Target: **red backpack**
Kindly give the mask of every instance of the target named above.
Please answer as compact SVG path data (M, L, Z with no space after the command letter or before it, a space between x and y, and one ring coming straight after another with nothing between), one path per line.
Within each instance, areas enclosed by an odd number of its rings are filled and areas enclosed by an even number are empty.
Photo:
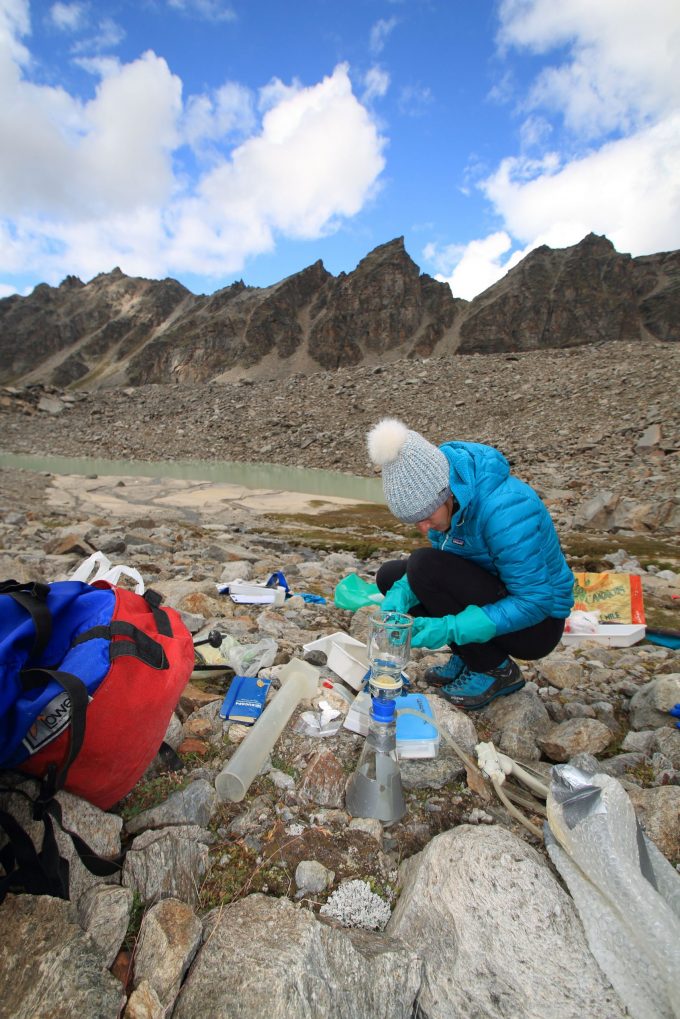
M174 709L193 668L194 655L191 635L174 609L160 607L160 596L149 590L143 595L100 581L90 585L75 580L51 583L21 585L11 581L0 585L0 766L20 770L45 781L53 792L62 788L106 810L129 792L158 752Z
M172 713L192 670L194 659L192 637L175 610L160 607L160 596L149 590L143 596L100 580L90 584L79 581L25 584L10 581L0 584L0 767L19 770L41 780L36 799L15 786L0 791L30 799L33 819L44 823L42 843L37 848L11 811L0 805L0 829L6 837L0 843L0 903L9 890L69 898L69 864L60 854L54 828L60 828L69 835L81 861L91 872L103 876L120 871L122 860L98 857L76 833L64 828L56 792L62 788L106 810L130 791L159 750Z

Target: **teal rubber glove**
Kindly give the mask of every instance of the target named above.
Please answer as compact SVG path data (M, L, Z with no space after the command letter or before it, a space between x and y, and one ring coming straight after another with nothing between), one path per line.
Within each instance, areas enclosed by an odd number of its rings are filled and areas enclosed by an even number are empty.
M408 613L410 609L418 603L418 599L410 587L406 574L404 574L399 580L394 583L385 596L380 607L382 611L394 611L404 613Z
M495 636L496 626L479 606L470 605L460 613L437 618L427 618L423 617L414 619L412 626L412 647L436 648L449 644L462 645L469 643L485 643Z

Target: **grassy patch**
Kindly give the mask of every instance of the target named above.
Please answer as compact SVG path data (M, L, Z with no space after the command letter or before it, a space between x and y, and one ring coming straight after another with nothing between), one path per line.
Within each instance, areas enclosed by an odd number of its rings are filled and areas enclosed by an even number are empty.
M146 910L146 906L138 891L134 889L132 905L129 918L128 927L123 941L122 948L129 952L133 951L136 943L143 918Z
M377 895L392 906L396 900L396 889L388 882L379 881L375 876L371 875L361 879L366 882L373 893Z
M190 768L201 767L213 762L224 755L225 751L224 745L220 743L211 743L202 741L205 747L205 753L199 753L194 751L183 753L179 751L179 755L183 763L185 768Z
M298 545L327 551L348 550L364 560L381 553L408 552L423 544L423 539L413 525L403 524L394 518L386 506L379 504L363 504L337 508L316 514L267 514L266 519L272 521L272 528L262 532L274 536L284 537L292 545ZM659 537L652 535L626 535L571 532L561 535L563 547L572 567L576 569L597 571L607 569L604 559L621 548L640 561L642 566L654 565L661 569L677 570L680 566L680 542L672 537Z
M163 802L173 793L185 787L189 783L189 778L184 771L165 773L146 782L140 782L124 800L120 812L120 817L126 822L145 810L158 805Z
M299 774L295 767L282 757L272 752L271 759L272 768L288 775L296 781L298 780Z
M627 774L635 781L646 787L650 786L653 782L655 778L655 772L653 766L647 762L641 762L641 763L627 770Z
M637 559L644 568L650 565L663 569L677 570L680 563L680 542L671 537L658 537L650 535L602 535L584 534L572 532L562 537L562 545L572 568L585 571L592 570L598 571L612 568L603 559L622 548L631 556Z
M267 533L278 536L284 536L289 543L326 551L352 551L357 557L366 559L377 553L410 550L423 542L414 526L400 524L384 505L364 504L333 509L319 514L268 514L267 518L276 523L276 528Z
M254 892L260 892L277 897L289 895L293 884L293 877L285 863L280 860L276 862L266 856L262 860L256 852L241 841L235 841L217 846L211 852L213 859L210 871L200 890L199 903L201 909L206 910L225 905Z

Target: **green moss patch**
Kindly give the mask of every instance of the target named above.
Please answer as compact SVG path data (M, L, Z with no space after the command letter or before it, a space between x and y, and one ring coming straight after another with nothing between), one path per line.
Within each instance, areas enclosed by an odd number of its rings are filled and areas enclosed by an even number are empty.
M190 779L184 771L164 773L146 782L140 781L123 801L119 812L125 823L145 810L158 805L163 802L173 793L185 787Z

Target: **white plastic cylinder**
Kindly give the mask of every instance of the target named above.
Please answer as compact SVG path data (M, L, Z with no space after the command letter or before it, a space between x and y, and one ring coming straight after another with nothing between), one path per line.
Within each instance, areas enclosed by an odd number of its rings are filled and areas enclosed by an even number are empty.
M280 677L282 685L224 768L216 778L215 786L219 798L224 801L239 802L244 798L253 780L260 770L280 734L300 701L314 697L319 689L320 670L309 664L298 659L293 659L281 670Z

